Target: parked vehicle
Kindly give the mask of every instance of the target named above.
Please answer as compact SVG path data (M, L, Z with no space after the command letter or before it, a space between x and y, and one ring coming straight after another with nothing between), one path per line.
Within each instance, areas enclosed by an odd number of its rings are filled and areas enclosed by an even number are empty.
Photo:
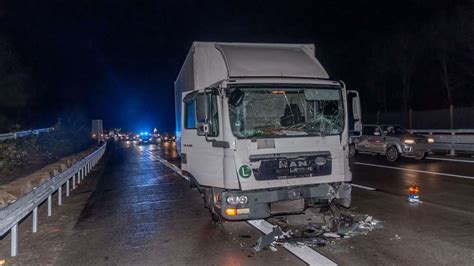
M311 44L267 44L194 42L187 56L175 83L177 147L181 157L181 169L189 176L190 184L200 190L214 220L240 220L266 218L275 214L302 212L308 207L326 207L333 202L348 208L351 201L351 174L348 162L348 116L347 91L343 82L331 80L315 56L315 47ZM353 91L352 103L355 127L361 129L359 96Z
M362 136L354 143L356 151L370 152L371 153L385 155L388 161L395 162L401 156L411 156L419 160L424 159L431 148L430 145L434 143L434 139L429 137L409 133L405 128L397 125L383 124L385 125L363 125Z

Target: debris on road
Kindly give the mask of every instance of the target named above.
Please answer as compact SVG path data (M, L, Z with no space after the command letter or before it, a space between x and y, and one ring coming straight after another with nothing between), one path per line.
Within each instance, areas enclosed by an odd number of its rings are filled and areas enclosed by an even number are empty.
M275 241L279 239L280 236L283 236L283 232L280 227L276 226L277 227L274 227L273 231L266 235L261 236L257 241L257 242L254 248L256 250L254 251L259 251L264 248L266 248L272 245Z
M324 214L319 213L314 215L310 218L305 218L303 223L291 222L287 221L295 216L286 216L271 218L270 220L275 226L272 232L259 238L254 247L255 252L264 249L269 249L273 251L287 243L294 245L305 245L311 247L323 247L327 245L335 245L339 240L353 237L359 235L366 235L371 231L375 229L383 228L382 222L368 215L352 214L344 214L340 212L328 212ZM397 234L396 238L400 239Z

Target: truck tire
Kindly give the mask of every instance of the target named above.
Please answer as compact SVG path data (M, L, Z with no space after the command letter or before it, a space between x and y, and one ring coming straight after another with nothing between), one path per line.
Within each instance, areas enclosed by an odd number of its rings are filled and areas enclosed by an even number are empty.
M349 158L352 158L356 156L357 154L357 150L354 144L350 144L349 147Z
M417 160L422 160L426 158L427 154L427 152L415 152L414 154L414 158Z
M211 215L211 219L213 223L218 224L222 224L224 222L224 218L217 212L219 211L215 209L217 208L212 207L214 208L209 209Z
M205 198L205 204L208 209L210 213L212 222L216 224L220 224L224 222L224 218L220 215L220 211L218 207L217 209L214 199L214 192L212 188L210 189L206 189Z
M385 154L386 157L389 162L393 162L397 161L399 157L399 153L396 147L394 146L389 146L386 151Z

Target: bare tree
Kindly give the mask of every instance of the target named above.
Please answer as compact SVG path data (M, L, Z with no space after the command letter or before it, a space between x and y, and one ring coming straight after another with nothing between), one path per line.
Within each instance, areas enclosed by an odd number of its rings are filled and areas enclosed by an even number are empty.
M421 51L421 44L418 38L412 33L406 30L401 30L398 34L394 35L391 42L393 47L394 62L398 71L401 83L401 89L400 93L401 103L401 109L403 116L403 122L406 122L411 102L412 79L416 69L416 63Z

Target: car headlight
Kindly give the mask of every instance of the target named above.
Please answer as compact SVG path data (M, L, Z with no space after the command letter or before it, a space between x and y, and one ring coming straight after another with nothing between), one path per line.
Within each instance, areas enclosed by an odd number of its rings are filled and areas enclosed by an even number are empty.
M427 142L429 143L433 143L436 141L432 138L427 138Z
M411 139L405 139L404 142L406 144L415 144L415 140Z
M246 204L248 201L248 197L246 196L228 196L226 200L228 204L230 204L235 205L240 203L241 204Z

